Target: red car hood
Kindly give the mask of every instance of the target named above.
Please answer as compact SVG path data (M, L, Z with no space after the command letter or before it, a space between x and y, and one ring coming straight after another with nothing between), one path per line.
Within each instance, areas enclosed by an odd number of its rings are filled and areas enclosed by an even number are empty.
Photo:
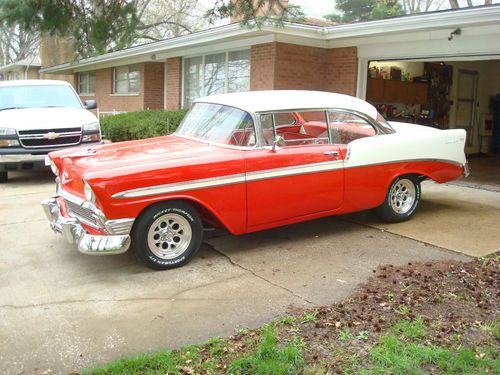
M136 183L145 186L168 182L175 182L203 178L225 174L231 167L231 161L238 162L244 157L240 151L210 145L174 136L164 136L155 138L88 147L82 147L52 152L50 155L59 169L62 184L64 189L82 196L83 192L83 184L82 179L91 182L92 187L103 188L115 190L112 186L122 185L115 189L133 188ZM100 183L107 180L107 184Z
M206 153L210 147L206 144L173 136L165 136L151 139L124 142L88 147L80 147L51 153L50 156L55 160L60 158L71 159L79 168L83 168L86 173L99 172L136 165L170 162L176 160L201 156L204 149Z

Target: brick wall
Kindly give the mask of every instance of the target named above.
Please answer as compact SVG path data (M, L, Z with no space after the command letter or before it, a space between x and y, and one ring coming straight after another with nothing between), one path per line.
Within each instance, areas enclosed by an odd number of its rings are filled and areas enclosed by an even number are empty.
M167 110L175 110L181 108L181 93L182 71L182 58L177 57L175 58L171 58L166 60L167 68Z
M328 57L327 82L326 89L328 91L336 92L356 96L357 74L358 67L357 64L357 47L347 47L345 48L336 48L329 50Z
M96 83L95 96L93 97L81 96L82 101L88 99L92 99L96 100L100 112L111 112L116 111L120 112L125 111L134 111L143 109L143 105L144 101L143 97L144 79L144 65L141 65L141 89L139 95L118 95L112 94L112 85L113 69L111 68L101 69L96 71ZM77 83L77 79L75 76L75 80Z
M101 69L96 71L96 88L95 96L80 96L82 100L92 99L96 101L100 112L126 112L147 109L163 109L164 81L164 63L145 63L141 65L141 74L140 93L137 95L121 95L112 93L113 77L113 68ZM77 81L77 77L75 74L75 87L78 92Z
M274 83L274 89L325 90L326 86L328 62L327 60L328 50L320 48L298 45L282 43L276 43L276 56L277 66Z
M356 95L357 65L357 51L356 47L328 49L276 42L252 46L251 53L251 81L250 90L284 89L318 90L336 92L352 95Z
M144 63L144 73L143 77L144 87L144 109L163 109L164 105L164 92L165 94L164 86L165 82L164 78L164 74L165 64L161 62L162 63L158 63Z
M274 88L276 64L277 43L269 43L265 44L255 45L251 47L251 64L250 87L250 91L263 90L270 90Z

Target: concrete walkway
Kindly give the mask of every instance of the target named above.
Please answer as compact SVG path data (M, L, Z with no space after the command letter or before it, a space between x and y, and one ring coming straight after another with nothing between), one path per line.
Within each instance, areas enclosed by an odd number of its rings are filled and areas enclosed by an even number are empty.
M231 334L236 326L256 327L286 313L289 306L313 306L333 303L346 296L372 275L372 269L387 262L396 265L438 259L469 260L467 256L403 236L349 221L351 217L328 218L238 237L226 236L208 239L194 261L183 268L164 272L156 272L145 268L130 254L108 257L94 257L82 255L50 231L39 202L53 192L52 177L48 174L15 175L9 183L0 185L0 273L0 374L39 374L50 369L53 375L104 363L124 356L203 341L213 336ZM441 190L425 191L422 209L412 223L415 227L446 210L449 215L438 221L445 229L456 219L457 210L448 211L453 202L442 202L457 190ZM469 225L462 228L461 238L470 237L472 230ZM498 227L497 222L489 221L489 232Z
M500 251L500 203L500 191L497 192L478 188L470 188L452 184L444 185L426 181L422 185L422 201L414 217L407 222L392 224L383 223L375 216L368 212L358 213L346 216L346 218L358 223L367 225L409 238L476 257L484 256L495 252Z

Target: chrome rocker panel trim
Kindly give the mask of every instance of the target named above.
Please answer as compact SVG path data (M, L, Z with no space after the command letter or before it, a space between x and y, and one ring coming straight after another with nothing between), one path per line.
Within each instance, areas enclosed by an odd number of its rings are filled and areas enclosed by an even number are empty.
M58 203L54 197L41 202L45 212L50 223L51 229L56 233L62 234L69 243L77 243L78 252L89 255L104 255L121 254L127 251L130 246L131 239L129 234L115 235L92 235L87 233L80 223L78 219L74 217L69 218L62 216Z

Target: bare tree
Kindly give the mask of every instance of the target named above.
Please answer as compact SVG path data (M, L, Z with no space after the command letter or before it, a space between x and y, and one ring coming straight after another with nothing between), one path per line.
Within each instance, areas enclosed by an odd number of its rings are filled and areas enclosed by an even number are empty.
M138 41L151 40L160 40L190 33L206 27L207 25L202 16L206 10L201 7L198 0L136 0L137 12L139 18L142 24L138 27L137 33Z
M405 13L417 13L426 12L434 10L439 10L445 7L446 0L402 0L401 2Z
M16 25L9 26L2 24L0 28L0 65L6 65L37 54L39 45L39 37L37 33L27 32L21 29Z

